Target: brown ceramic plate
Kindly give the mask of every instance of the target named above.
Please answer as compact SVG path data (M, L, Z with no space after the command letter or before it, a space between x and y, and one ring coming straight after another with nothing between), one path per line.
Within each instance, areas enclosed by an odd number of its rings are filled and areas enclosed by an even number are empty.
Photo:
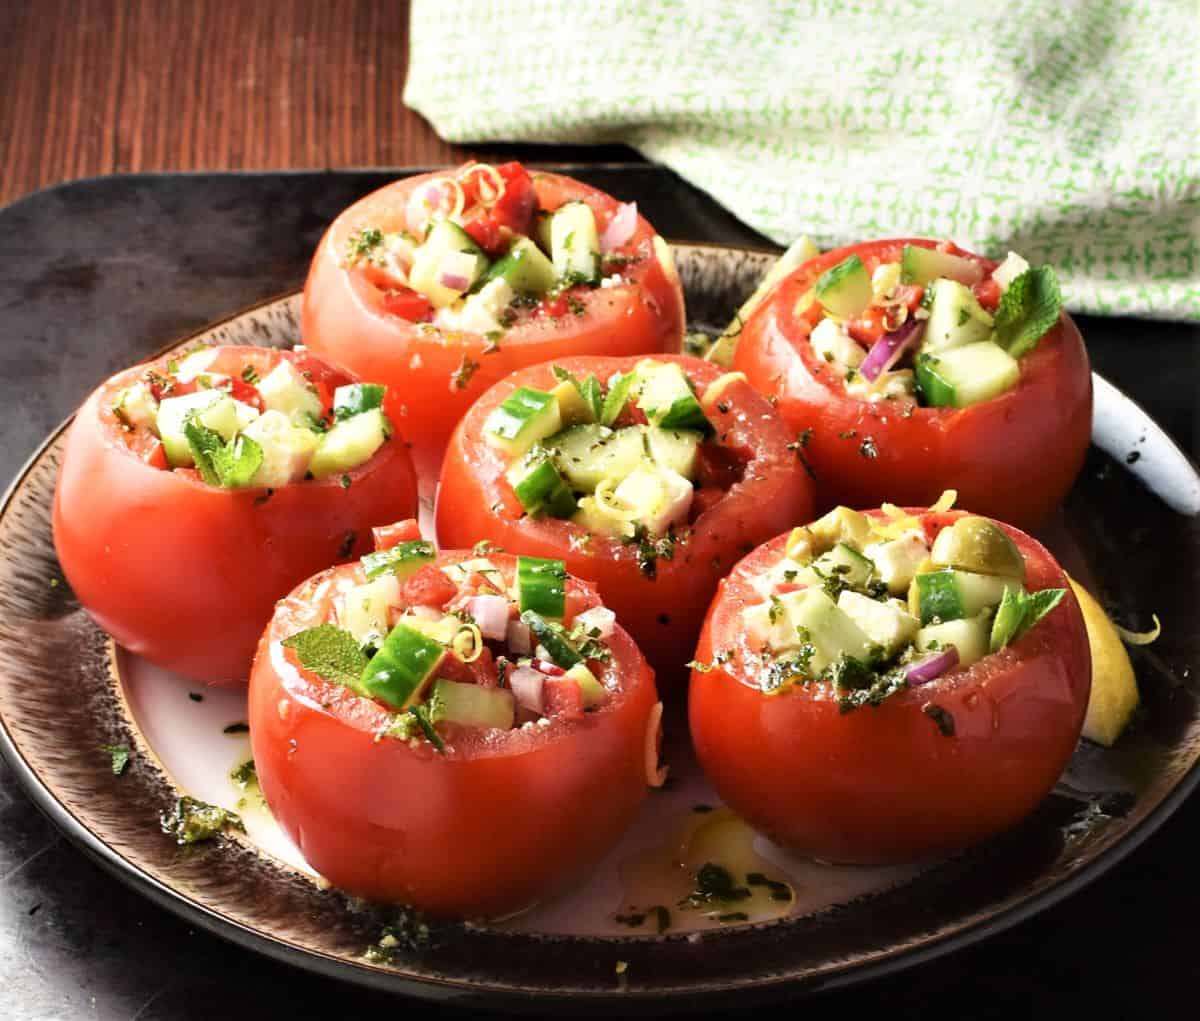
M964 855L932 865L900 885L803 917L687 937L599 939L452 926L436 931L431 947L398 950L391 965L369 963L362 954L393 914L348 902L232 836L182 849L160 831L159 816L180 793L132 719L109 639L80 608L62 579L51 540L50 509L63 432L56 431L19 474L0 509L0 749L33 799L78 845L125 881L167 908L240 945L323 974L395 992L446 1000L553 1010L569 1000L575 1008L642 1010L737 1003L849 984L931 958L1016 923L1099 877L1161 824L1200 780L1199 637L1194 626L1194 595L1200 584L1200 477L1174 444L1137 406L1098 378L1094 449L1058 520L1043 536L1061 558L1127 624L1146 627L1152 609L1163 619L1161 641L1134 654L1145 707L1135 727L1111 751L1083 743L1057 790L1016 830ZM763 252L684 244L676 251L695 326L719 326L744 299L772 258ZM185 341L287 345L297 337L295 296L258 306ZM124 775L113 776L96 753L103 744L128 744L136 753Z

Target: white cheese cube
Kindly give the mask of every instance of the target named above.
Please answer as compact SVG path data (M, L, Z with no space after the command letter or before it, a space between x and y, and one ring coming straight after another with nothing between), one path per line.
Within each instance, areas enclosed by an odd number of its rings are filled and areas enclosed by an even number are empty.
M825 318L819 322L810 335L809 340L814 350L819 356L840 366L848 368L857 368L867 356L865 350L851 338L843 325L830 318Z
M874 563L879 579L887 585L889 593L896 595L906 592L918 567L930 553L921 532L911 531L894 540L867 545L862 552Z
M890 599L885 602L880 602L850 590L844 590L838 595L837 606L875 643L883 647L889 656L913 639L919 627L919 621L908 612L904 604L898 600Z
M252 485L277 488L303 479L319 442L319 437L310 429L294 426L285 414L279 411L269 410L243 428L242 435L258 444L263 452L263 461L252 480Z
M159 404L148 386L142 382L137 382L121 391L113 407L114 413L122 423L132 429L146 428L157 431L156 421Z
M653 535L665 534L669 526L686 519L694 493L692 485L686 478L671 469L655 464L640 464L613 491L613 499L630 508L634 519L640 522Z
M1019 255L1010 251L993 273L993 278L1000 286L1005 292L1015 279L1030 268L1029 263Z
M307 426L322 414L323 409L321 401L309 383L290 361L281 362L256 385L266 409L278 411L287 416L294 425Z
M345 595L339 618L339 625L351 633L360 644L365 644L368 640L384 638L390 630L390 612L393 606L399 605L401 600L401 582L393 574L386 574L364 584L353 587Z

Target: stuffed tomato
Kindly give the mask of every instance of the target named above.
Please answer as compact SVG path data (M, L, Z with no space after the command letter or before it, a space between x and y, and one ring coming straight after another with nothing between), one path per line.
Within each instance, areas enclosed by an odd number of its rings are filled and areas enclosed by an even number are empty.
M927 506L946 488L955 487L965 508L1025 527L1037 525L1061 502L1081 468L1090 438L1092 395L1089 361L1077 327L1061 310L1058 285L1050 267L1033 268L1012 252L1000 265L943 243L919 240L885 240L845 247L810 260L783 280L748 319L738 340L732 363L762 392L772 396L789 425L809 436L806 454L816 476L820 505L874 506L885 500Z
M453 435L442 473L437 505L437 534L450 546L484 538L507 550L564 559L572 573L592 580L637 641L664 683L684 675L703 617L718 581L741 555L771 535L807 517L811 508L810 484L787 429L766 400L739 377L685 355L649 359L573 358L521 370L491 389L473 407Z
M1010 526L960 512L906 512L891 507L864 515L845 508L761 546L735 568L713 603L698 647L690 690L690 729L699 761L725 801L755 827L797 853L840 862L871 863L909 861L962 849L1011 827L1035 808L1059 777L1080 736L1090 688L1091 666L1084 620L1060 567L1039 543Z
M650 667L591 587L566 575L563 563L480 551L435 553L412 524L407 535L392 533L392 547L315 576L280 603L260 645L250 684L250 737L260 784L273 814L313 867L336 886L372 900L401 902L448 918L496 917L527 907L591 868L630 824L650 784L662 783L657 766L661 712Z
M519 367L574 354L630 354L680 350L684 328L682 293L669 247L631 205L565 176L527 170L517 162L497 166L470 162L461 168L400 180L360 200L337 218L322 240L311 267L304 294L303 337L310 347L357 373L389 384L389 412L412 444L421 478L436 476L450 431L472 402L491 385Z
M303 578L369 544L372 526L415 512L417 483L408 450L391 433L380 385L360 383L311 354L246 347L216 347L126 370L101 385L82 406L68 433L53 509L54 540L63 571L83 606L122 646L191 679L214 683L245 682L259 636L276 602Z

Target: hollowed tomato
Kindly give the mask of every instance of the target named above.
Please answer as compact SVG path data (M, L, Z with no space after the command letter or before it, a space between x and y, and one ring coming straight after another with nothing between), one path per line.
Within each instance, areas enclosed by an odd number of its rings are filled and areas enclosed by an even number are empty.
M690 728L698 758L722 798L747 821L777 842L802 854L840 862L879 863L915 860L964 848L1014 826L1046 796L1070 759L1080 734L1090 688L1091 667L1087 637L1079 607L1057 562L1039 543L1013 527L1002 526L1025 558L1027 590L1067 588L1061 603L1016 642L964 669L955 669L929 683L904 689L878 704L842 713L828 683L792 684L767 695L759 685L765 666L749 645L740 617L745 606L762 600L750 580L783 557L787 536L780 536L746 556L723 584L705 623L695 658L714 667L692 673L689 700ZM959 514L947 514L937 524L952 522Z
M281 601L261 641L250 682L249 718L256 773L273 815L315 869L337 887L373 900L405 903L444 917L472 917L505 915L545 898L594 866L631 823L647 791L648 759L656 754L659 727L654 676L631 638L618 626L607 640L611 659L597 667L610 696L596 711L569 713L510 730L462 728L443 730L444 754L425 740L406 741L384 735L395 719L383 706L304 670L282 641L295 633L330 621L337 592L365 579L359 565L344 565L314 576ZM600 602L591 586L568 579L567 618ZM489 553L489 558L511 584L516 557ZM439 564L470 558L472 553L443 553Z
M1061 503L1081 468L1091 438L1092 394L1089 360L1077 327L1065 313L1034 350L1020 358L1020 380L1014 388L990 400L965 408L921 407L909 399L868 402L848 395L843 381L813 349L807 338L813 324L796 308L823 272L857 253L870 271L881 263L898 261L906 244L934 247L935 242L913 238L867 242L831 251L804 264L781 282L744 325L732 363L757 389L773 397L781 414L794 430L811 430L806 455L816 475L819 508L875 506L883 501L928 506L946 489L957 489L959 506L1025 527L1037 526ZM996 264L961 251L991 271Z
M394 436L366 462L341 476L298 482L271 491L260 488L224 489L205 484L193 469L166 470L166 460L138 447L144 432L128 433L112 409L120 392L152 370L167 374L169 358L123 371L100 386L83 404L68 432L53 508L54 541L63 570L81 604L123 647L186 677L215 684L243 683L258 639L277 601L304 577L371 545L371 528L415 513L416 483L411 459L402 442ZM310 354L254 348L220 347L208 371L240 377L247 365L261 378L282 359L290 360L325 395L354 378Z

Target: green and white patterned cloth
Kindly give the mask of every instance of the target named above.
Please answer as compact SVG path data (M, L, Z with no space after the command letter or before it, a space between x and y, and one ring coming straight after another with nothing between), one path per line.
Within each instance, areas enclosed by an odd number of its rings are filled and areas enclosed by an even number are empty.
M427 117L442 137L455 142L627 143L703 188L747 223L783 244L806 233L823 246L904 234L945 237L998 258L1010 249L1059 269L1069 306L1076 311L1200 320L1200 4L1195 0L883 0L771 0L524 1L414 0L406 103Z

